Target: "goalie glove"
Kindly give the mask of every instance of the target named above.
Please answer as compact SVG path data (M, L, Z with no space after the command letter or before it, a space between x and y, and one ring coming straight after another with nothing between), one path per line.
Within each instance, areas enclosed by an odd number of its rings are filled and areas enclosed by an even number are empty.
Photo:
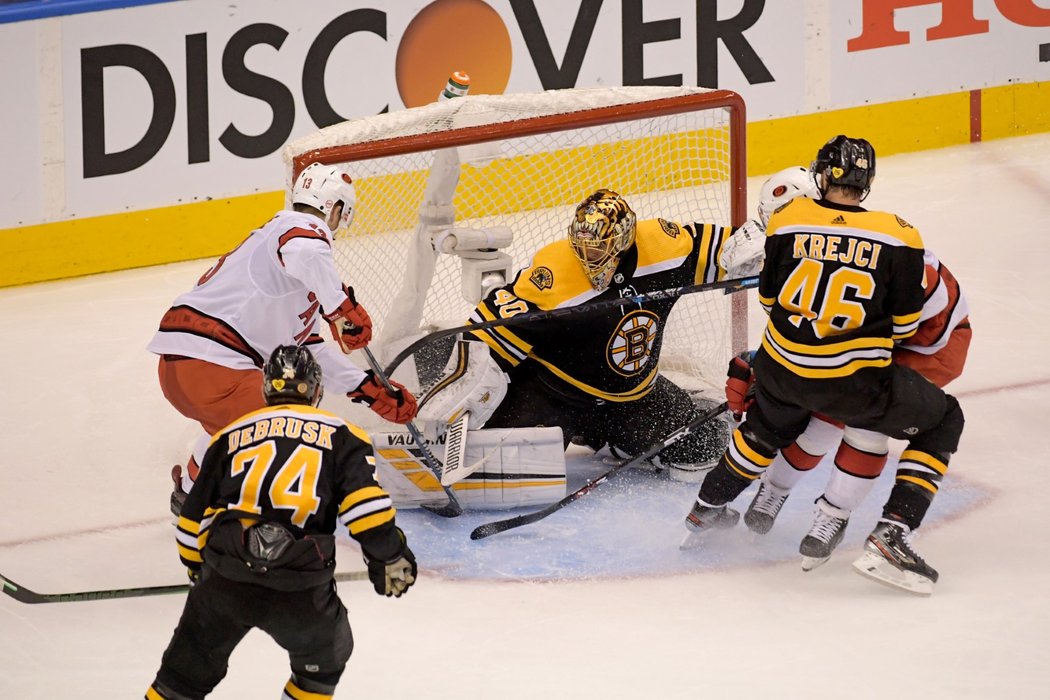
M413 419L417 411L417 402L415 397L402 385L392 380L389 381L395 391L392 393L388 391L372 370L365 370L366 377L356 389L346 394L350 399L368 405L372 410L385 419L392 422L402 424L407 423Z
M399 527L395 529L402 542L402 550L394 559L387 561L372 558L364 551L363 557L367 567L369 579L373 583L376 593L388 597L399 597L403 594L414 584L417 574L417 565L414 555L405 542L405 537Z
M368 313L356 300L353 289L344 284L343 289L348 298L333 312L324 316L329 325L333 337L344 353L348 354L355 350L365 347L372 338L372 322Z
M735 356L730 360L725 388L725 395L731 412L736 420L740 420L745 413L755 401L753 393L754 375L750 363L750 353L744 353L740 356Z
M761 269L764 261L765 229L760 222L752 219L747 221L728 238L723 245L719 261L719 265L726 270L728 277L734 279L756 275Z

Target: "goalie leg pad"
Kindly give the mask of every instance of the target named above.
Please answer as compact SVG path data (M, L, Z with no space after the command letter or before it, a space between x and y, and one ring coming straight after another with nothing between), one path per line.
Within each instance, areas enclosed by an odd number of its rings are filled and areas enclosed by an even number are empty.
M464 508L485 509L503 509L531 505L545 505L556 502L565 496L567 487L563 439L560 427L538 428L504 428L466 431L464 463L474 471L451 487ZM422 456L406 432L391 432L371 434L375 450L377 479L392 498L396 508L411 508L426 505L441 505L448 502L440 483L422 460ZM428 441L431 452L442 453L440 440Z
M419 405L419 419L445 425L451 424L465 412L470 412L472 425L482 427L506 396L508 384L507 377L489 353L488 346L481 342L460 340L457 344L440 379L426 394Z

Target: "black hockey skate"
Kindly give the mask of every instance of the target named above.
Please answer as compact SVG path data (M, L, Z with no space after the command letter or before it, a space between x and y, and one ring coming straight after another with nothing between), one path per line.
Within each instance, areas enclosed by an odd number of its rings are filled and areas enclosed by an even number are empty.
M759 484L759 489L744 515L744 522L751 531L760 534L767 534L771 529L777 516L790 494L790 490L780 488L775 486L766 479L762 479Z
M913 549L910 542L911 532L907 525L889 520L880 520L865 542L864 554L853 563L854 569L859 573L880 583L905 590L914 594L926 596L930 595L939 576L938 572L927 564Z
M188 495L182 486L182 467L176 464L172 469L171 474L174 484L173 490L170 499L170 508L175 521L180 517L182 507Z
M691 510L685 520L685 524L688 531L678 547L683 550L694 549L700 545L704 535L712 530L732 528L740 519L740 512L726 506L707 506L695 501Z
M817 508L815 518L810 530L801 542L799 550L803 557L802 567L804 571L810 571L826 562L843 537L848 523L849 512L834 506L822 496L817 501Z

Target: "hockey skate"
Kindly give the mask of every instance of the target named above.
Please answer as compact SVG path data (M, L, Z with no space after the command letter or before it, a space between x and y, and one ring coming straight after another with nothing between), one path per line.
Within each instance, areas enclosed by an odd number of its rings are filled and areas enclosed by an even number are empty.
M790 490L780 488L774 485L767 479L762 479L759 484L759 489L744 515L744 522L751 531L761 535L769 532L773 525L778 514L790 494Z
M181 465L175 465L172 469L171 474L174 484L173 490L170 499L170 508L174 519L177 523L182 507L188 495L182 486L182 469Z
M740 512L726 506L711 506L703 505L698 501L693 504L691 511L685 519L685 524L688 531L678 547L683 550L694 549L700 545L705 535L712 530L732 528L740 519Z
M813 570L827 561L835 548L842 540L849 518L849 512L833 506L822 495L817 501L817 509L815 518L810 530L800 543L800 553L803 557L802 570L807 571Z
M859 573L880 583L905 590L916 595L929 596L939 576L938 572L928 565L914 550L911 545L911 530L905 524L890 520L880 520L865 542L864 553L853 564L854 569Z

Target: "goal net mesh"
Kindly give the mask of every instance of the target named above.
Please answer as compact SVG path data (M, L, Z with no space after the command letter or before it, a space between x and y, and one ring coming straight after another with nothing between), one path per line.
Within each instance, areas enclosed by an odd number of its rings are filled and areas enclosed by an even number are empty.
M358 198L352 226L335 241L335 258L343 276L372 317L376 339L373 350L384 362L422 332L465 324L476 300L464 286L465 271L475 263L457 254L433 254L433 241L448 229L509 230L513 238L498 250L509 257L512 272L528 264L532 254L547 243L565 237L575 206L594 190L607 187L622 194L641 220L658 217L677 222L743 223L743 105L734 93L697 88L624 87L557 90L533 94L471 95L333 125L293 142L284 150L291 178L310 162L350 163ZM682 296L668 320L660 368L710 386L721 385L729 356L747 343L740 335L743 296L715 291ZM467 256L484 260L494 251L479 250Z

